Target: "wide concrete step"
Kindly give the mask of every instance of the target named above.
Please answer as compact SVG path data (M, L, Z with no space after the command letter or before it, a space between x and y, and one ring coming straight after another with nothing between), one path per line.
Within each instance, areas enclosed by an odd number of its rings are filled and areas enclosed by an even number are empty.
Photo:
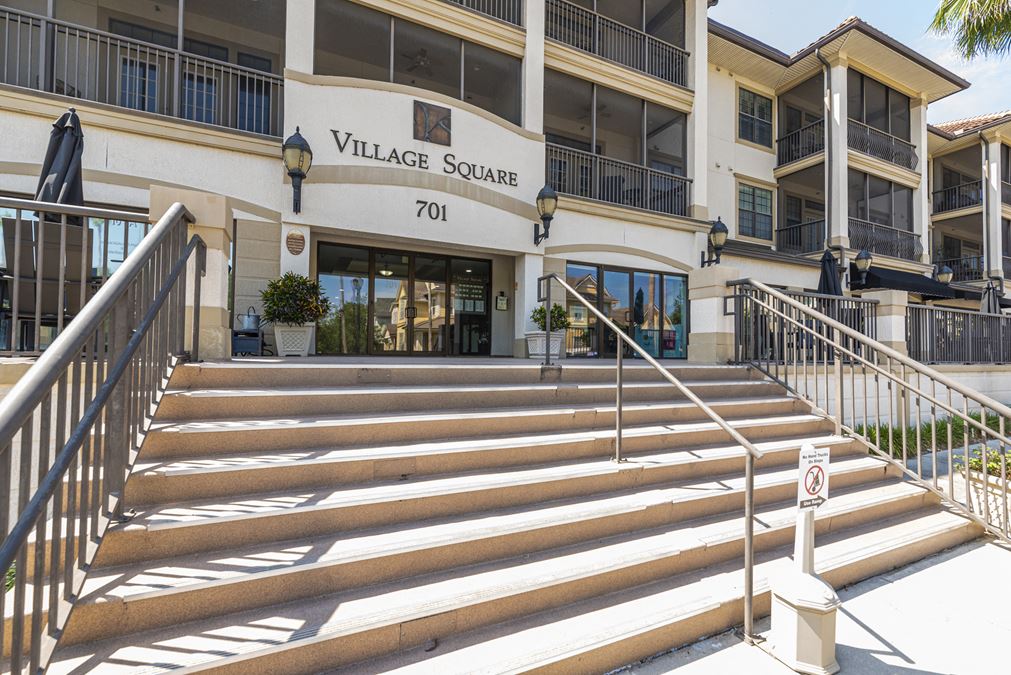
M266 418L252 417L207 421L157 422L152 425L143 447L142 458L148 460L203 454L276 451L294 448L327 448L519 434L613 428L616 408L612 402L606 405L590 404L472 410L468 409L365 415L358 414L327 416L299 415ZM689 401L658 403L634 403L623 406L623 424L630 425L668 424L709 419L703 411ZM770 396L757 398L711 400L710 407L722 417L754 417L810 411L806 405L790 396Z
M629 572L632 584L642 583L643 565L657 563L682 569L719 563L739 551L743 526L737 514L654 528L647 519L619 533L603 528L587 531L586 514L582 514L583 535L574 542L556 536L557 525L548 539L528 551L536 536L529 528L539 520L510 514L499 519L511 529L499 535L512 540L511 547L471 521L447 528L445 524L411 529L411 540L402 531L370 533L351 541L329 540L329 549L320 548L323 542L295 542L290 546L235 552L223 561L202 557L162 560L145 565L100 570L90 584L63 638L66 644L105 639L123 634L344 591L469 565L505 560L485 567L484 572L514 568L518 556L552 562L556 574L561 563L571 567L577 559L593 560L606 553L618 586ZM929 491L890 479L843 490L819 514L818 531L826 532L918 509L936 501ZM789 538L795 519L794 501L759 509L760 527L755 545L760 549L780 545ZM566 601L572 601L574 587L565 588ZM587 578L599 565L587 566ZM553 549L568 551L563 557Z
M201 498L394 479L495 468L614 456L615 432L611 429L593 429L582 431L360 447L329 449L294 449L263 453L218 454L137 463L126 487L126 500L131 506L191 500ZM625 427L622 436L623 455L662 450L712 447L714 438L725 435L715 422L690 422L675 424ZM753 443L768 439L818 437L832 426L826 420L808 413L746 419L731 419L727 421Z
M543 612L482 629L440 634L436 648L428 653L418 646L397 654L336 670L319 667L334 675L363 675L367 673L469 675L528 673L602 673L740 625L743 620L743 573L741 563L734 561L643 586L634 590L575 603L561 611ZM970 521L950 512L927 509L819 537L816 543L816 572L826 581L838 589L979 537L982 529ZM288 661L288 672L309 672L335 655L321 635L304 643L311 648L300 651L298 642L270 645L262 641L260 652L245 652L213 665L216 673L257 672L265 672L282 658ZM770 612L770 581L793 564L791 545L756 555L754 609L760 617Z
M158 411L159 419L179 421L221 419L236 417L362 413L373 414L390 411L418 411L460 408L533 407L574 404L611 402L615 400L616 386L613 382L456 385L318 386L307 386L199 389L174 389L165 393ZM688 380L683 383L704 401L720 398L739 398L784 395L783 387L769 380L729 379ZM625 383L622 398L627 402L686 400L681 391L666 381Z
M201 501L154 507L140 512L132 522L110 529L98 554L96 565L114 565L143 559L149 560L183 553L212 550L368 528L591 495L638 490L643 493L651 487L671 492L666 496L710 513L742 506L743 449L730 447L688 452L675 451L639 456L620 465L605 459L382 482L331 490L273 493L244 498ZM831 468L838 473L837 485L850 485L875 479L897 471L889 465L860 453L837 457ZM783 498L796 486L796 466L762 468L755 498L767 502ZM713 469L725 466L729 456L739 465L733 473L716 479ZM658 487L687 475L693 475L676 487ZM701 512L684 512L685 518Z
M208 668L217 672L312 672L387 655L437 639L447 640L464 631L521 619L537 612L560 609L565 616L574 603L639 599L647 592L680 590L675 607L695 606L697 598L713 593L717 587L694 588L692 574L712 574L713 566L737 557L741 548L742 524L739 516L696 524L692 527L656 530L416 578L190 623L130 637L133 649L117 650L118 637L81 646L97 662L108 658L122 666ZM782 550L773 548L789 539L794 508L786 505L764 513L756 543L782 557ZM853 503L835 513L825 509L818 524L825 539L873 519L879 529L894 537L886 519L873 517L872 509L848 523L838 518L845 513L860 513L860 507ZM928 528L934 538L943 524L934 521L932 528L905 514L900 522L919 534ZM724 577L736 564L724 562L728 569L715 577L723 581L722 595L739 590ZM497 658L515 658L518 653L498 652ZM382 671L367 664L369 672ZM673 586L671 576L682 583Z
M307 387L318 386L328 387L372 385L404 386L526 384L545 382L614 382L616 363L612 360L563 360L562 365L544 368L535 360L501 359L419 359L401 360L373 358L363 361L312 358L304 361L266 358L184 364L174 370L171 385L175 388ZM758 371L747 366L692 364L681 361L666 361L662 364L680 380L763 379ZM624 359L624 378L625 382L662 381L659 373L649 365L632 359Z

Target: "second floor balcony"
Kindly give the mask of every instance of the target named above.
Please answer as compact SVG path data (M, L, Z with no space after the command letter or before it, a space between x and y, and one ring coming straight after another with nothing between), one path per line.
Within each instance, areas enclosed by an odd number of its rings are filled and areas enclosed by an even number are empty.
M807 157L824 151L825 145L825 135L824 120L819 120L789 133L777 140L777 164L781 166L787 164L798 161Z
M464 7L475 12L495 18L517 26L523 26L523 0L443 0L446 2Z
M977 281L984 279L984 267L983 258L980 254L976 256L965 256L957 258L939 259L932 261L939 268L943 266L949 267L952 271L952 281L961 282Z
M265 58L237 51L238 64L89 27L0 7L0 83L196 122L269 136L280 136L283 128L283 76L270 72L273 64ZM222 52L227 59L229 49L202 43L192 45L210 53ZM148 36L174 41L176 36L160 31L145 29ZM118 22L123 28L136 29L134 24Z
M567 0L547 0L545 8L545 36L575 48L614 62L681 87L688 87L689 53L673 43ZM670 17L656 25L676 26L668 29L670 36L680 35L683 40L684 28L684 6L681 0L671 0L668 5L674 8L671 17L675 17L680 10L680 25ZM639 3L623 0L619 8L636 16L629 19L643 21L646 15ZM655 23L655 18L646 22L644 29ZM666 6L658 14L668 11Z
M689 214L691 202L691 180L684 177L588 152L548 143L546 147L546 171L547 181L558 193L592 199L617 205L672 215L684 216Z
M857 250L865 249L876 255L884 255L914 261L919 261L923 251L922 243L917 233L851 217L849 217L849 234L850 248Z
M788 224L776 230L776 249L784 253L795 255L800 255L822 251L825 247L826 221L822 219L796 224Z
M916 170L919 163L915 146L907 141L853 119L850 119L848 125L848 147L854 150L891 163L910 170Z
M936 214L979 206L983 203L983 180L976 180L935 191L932 195L932 211Z

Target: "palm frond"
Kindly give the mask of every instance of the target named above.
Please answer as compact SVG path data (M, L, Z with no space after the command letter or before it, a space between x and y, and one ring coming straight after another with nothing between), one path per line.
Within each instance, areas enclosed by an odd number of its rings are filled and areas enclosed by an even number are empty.
M978 56L1003 56L1011 53L1011 0L941 0L940 4L930 27L935 33L953 36L955 44L962 56L968 59Z

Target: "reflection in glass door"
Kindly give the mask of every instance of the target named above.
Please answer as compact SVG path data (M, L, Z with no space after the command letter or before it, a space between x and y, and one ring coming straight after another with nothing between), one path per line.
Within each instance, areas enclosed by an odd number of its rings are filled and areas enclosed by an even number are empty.
M450 337L453 353L460 355L487 355L491 354L490 297L490 282L491 264L486 261L459 259L453 259L451 263L451 280Z
M633 338L649 355L656 358L660 356L661 338L661 320L663 312L660 303L660 274L644 272L633 272Z
M409 347L409 330L408 315L414 312L409 312L409 258L405 255L393 253L375 252L373 309L374 314L372 344L372 353L407 352Z
M629 272L605 269L603 273L604 281L604 292L601 299L603 313L622 330L627 333L631 318ZM624 344L619 344L620 340L611 330L605 330L602 353L609 356L616 356L618 347L625 349Z
M368 322L370 290L369 250L362 248L333 245L320 246L317 261L318 277L323 290L331 301L331 313L319 322L317 330L317 352L323 354L366 354L368 349Z
M436 354L445 352L445 334L447 314L447 268L446 259L419 255L415 255L412 302L409 319L411 340L411 352Z
M662 348L662 358L687 358L688 315L687 306L687 286L685 278L681 276L664 275L664 300Z
M567 293L567 314L570 324L566 332L566 355L571 356L597 356L599 347L597 340L597 318L584 305ZM567 264L566 281L571 286L591 303L597 304L598 271L597 267L588 265Z

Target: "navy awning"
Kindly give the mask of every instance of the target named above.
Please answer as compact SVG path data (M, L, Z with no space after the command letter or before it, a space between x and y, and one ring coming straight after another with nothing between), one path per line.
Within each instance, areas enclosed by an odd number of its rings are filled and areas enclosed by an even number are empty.
M865 283L860 284L860 273L852 263L850 267L851 290L877 290L881 289L900 290L920 294L925 300L936 299L954 299L959 297L959 292L955 289L932 278L924 275L872 266L867 273Z

